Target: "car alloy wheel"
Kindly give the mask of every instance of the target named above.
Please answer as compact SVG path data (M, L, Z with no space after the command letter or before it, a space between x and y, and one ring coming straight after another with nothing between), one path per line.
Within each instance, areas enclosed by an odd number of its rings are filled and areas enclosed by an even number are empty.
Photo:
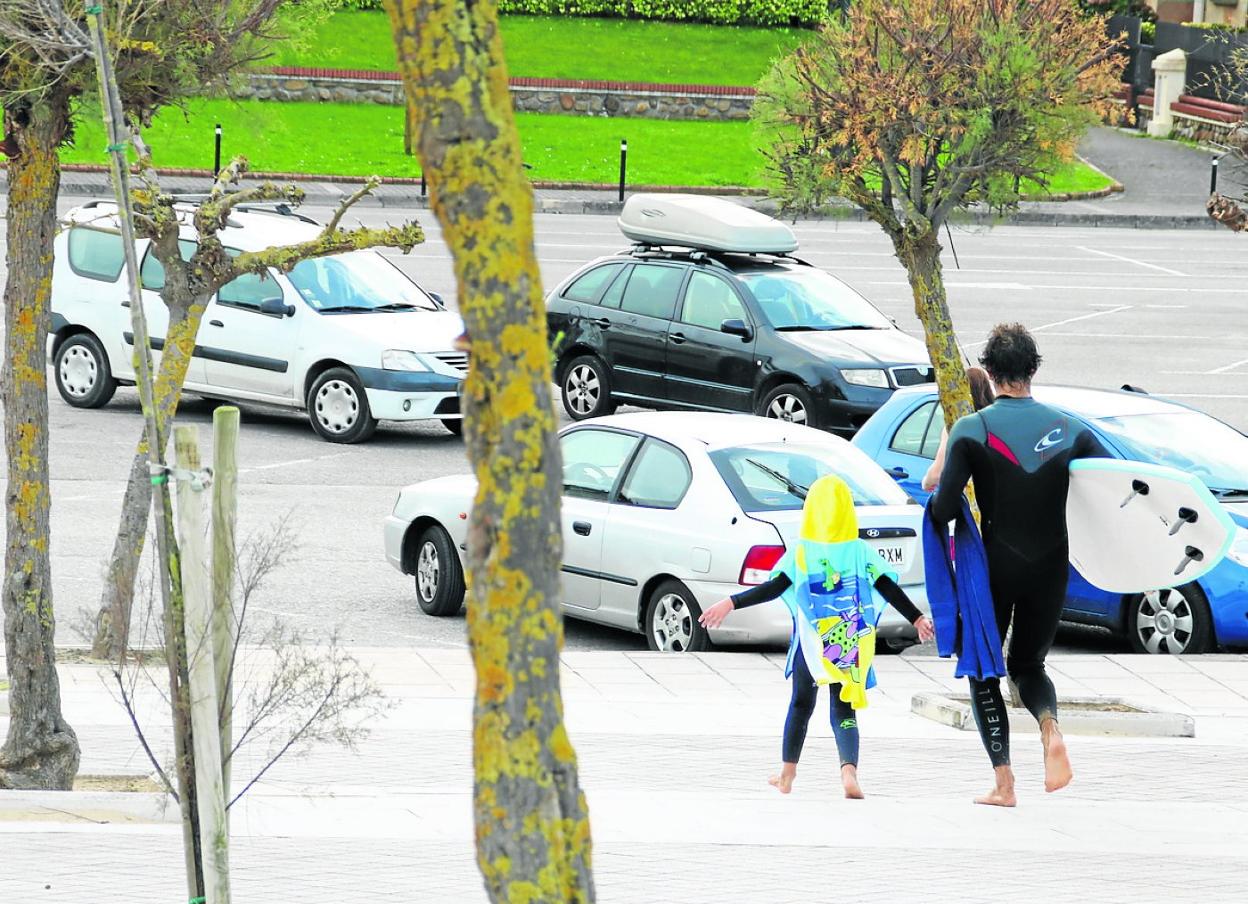
M589 364L580 364L571 368L565 380L565 392L568 403L577 415L587 416L597 408L601 396L602 388L598 375Z
M81 344L77 344L65 350L61 357L59 370L61 379L61 385L65 391L76 399L83 399L89 396L95 388L99 373L99 363L90 348Z
M694 616L684 600L679 594L673 592L662 595L655 605L650 627L656 647L665 652L687 652L693 644L694 632Z
M1145 592L1138 600L1134 627L1139 645L1150 654L1181 654L1189 651L1196 628L1197 615L1188 599L1177 588Z
M416 576L416 581L419 594L424 603L429 604L433 602L438 590L441 568L438 552L432 540L426 539L422 545L418 557Z
M783 394L776 396L771 402L767 409L767 417L806 425L808 418L807 410L801 399L793 395Z
M360 400L354 389L342 380L329 380L321 387L315 399L315 416L326 431L333 434L343 434L349 432L360 416Z

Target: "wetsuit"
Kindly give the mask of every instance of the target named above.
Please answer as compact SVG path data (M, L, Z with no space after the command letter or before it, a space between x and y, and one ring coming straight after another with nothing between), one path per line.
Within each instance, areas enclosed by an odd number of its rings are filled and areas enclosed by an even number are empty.
M1013 619L1013 633L1006 659L1007 670L1024 703L1038 722L1057 715L1056 692L1045 670L1045 658L1054 640L1064 602L1069 571L1068 539L1065 516L1071 459L1109 456L1097 437L1084 424L1033 399L1003 396L981 411L958 420L950 434L945 468L931 505L938 524L955 518L968 479L973 479L979 509L997 625L1003 641ZM1008 722L998 679L971 681L972 706L982 739L994 766L1009 764Z
M798 763L803 748L809 721L816 707L818 687L804 659L800 653L793 657L792 695L784 730L782 749L782 762ZM858 765L859 737L856 716L850 703L840 699L840 685L832 684L830 719L835 738L841 765ZM736 610L776 599L793 585L788 575L782 574L763 584L732 596ZM887 576L881 576L873 585L882 597L912 623L923 615L896 582Z

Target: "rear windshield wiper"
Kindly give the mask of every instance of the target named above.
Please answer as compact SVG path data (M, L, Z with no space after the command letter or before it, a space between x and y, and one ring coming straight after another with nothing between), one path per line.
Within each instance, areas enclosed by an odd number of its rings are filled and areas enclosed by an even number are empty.
M744 460L786 487L787 491L800 499L805 500L809 491L809 487L796 483L779 472L753 459L748 458Z

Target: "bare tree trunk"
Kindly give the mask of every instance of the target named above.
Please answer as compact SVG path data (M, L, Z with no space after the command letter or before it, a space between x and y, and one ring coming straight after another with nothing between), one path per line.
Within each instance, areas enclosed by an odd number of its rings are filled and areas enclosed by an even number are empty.
M152 493L149 469L149 435L145 426L137 446L126 488L117 532L96 620L96 630L91 654L99 659L118 660L125 651L128 641L137 572L145 545ZM169 324L154 389L159 430L166 437L180 401L182 387L191 359L205 303L199 300L187 310L180 310L176 305L170 306Z
M532 233L532 193L523 175L498 26L496 3L467 0L388 0L407 94L419 127L419 153L432 204L454 258L460 304L470 341L471 369L465 390L465 443L479 484L468 535L468 632L477 678L474 717L475 815L478 863L491 901L585 902L594 900L588 808L578 780L575 753L563 725L559 655L563 640L559 590L561 469L552 401L544 307Z
M5 292L6 345L3 378L4 424L7 454L6 545L5 578L2 594L11 716L6 740L0 751L0 788L71 789L81 755L75 733L62 717L54 645L55 626L49 554L50 522L50 491L48 470L48 408L46 374L46 340L50 323L49 307L53 260L50 252L56 231L56 203L60 174L57 151L69 118L69 99L64 89L56 88L20 108L5 111L4 132L17 141L17 156L10 160L7 223L8 277Z
M947 427L951 427L958 418L974 411L962 354L958 345L948 305L940 256L941 250L936 231L932 228L916 235L906 230L892 236L896 255L905 268L913 294L916 314L923 326L929 358L935 367L939 396Z

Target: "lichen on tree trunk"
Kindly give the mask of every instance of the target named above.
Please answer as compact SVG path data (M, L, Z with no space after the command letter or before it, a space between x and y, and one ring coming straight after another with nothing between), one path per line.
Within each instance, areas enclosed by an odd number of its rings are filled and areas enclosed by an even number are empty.
M386 0L396 34L400 66L419 132L418 147L434 210L455 261L460 307L470 339L471 369L465 388L465 443L478 483L468 540L468 632L477 678L474 712L475 817L478 861L490 898L497 902L581 902L594 900L588 808L577 778L576 757L563 724L559 654L562 644L559 568L561 559L559 508L561 473L552 398L543 301L532 233L532 194L523 174L494 2L439 0Z
M6 513L7 537L3 602L10 708L8 733L0 754L0 788L70 789L79 766L79 746L75 733L62 716L54 644L55 627L49 554L50 494L48 467L48 407L45 359L53 260L51 250L56 228L56 203L60 174L57 153L69 115L66 91L55 88L5 113L4 132L16 141L18 152L9 162L7 222L8 275L4 293L6 342L3 376L4 428L8 455Z
M149 441L146 426L137 445L124 496L118 529L103 589L91 654L98 659L119 660L127 645L138 568L145 545L152 493L149 470ZM172 422L180 402L182 386L193 354L195 339L206 304L206 298L198 298L188 307L167 302L170 312L169 325L154 387L157 418L162 435L169 437L168 425Z
M962 353L958 344L948 305L940 256L941 249L935 228L917 229L906 227L891 234L896 255L906 270L913 295L916 315L923 325L927 350L936 373L939 396L947 428L951 428L958 418L974 411Z

